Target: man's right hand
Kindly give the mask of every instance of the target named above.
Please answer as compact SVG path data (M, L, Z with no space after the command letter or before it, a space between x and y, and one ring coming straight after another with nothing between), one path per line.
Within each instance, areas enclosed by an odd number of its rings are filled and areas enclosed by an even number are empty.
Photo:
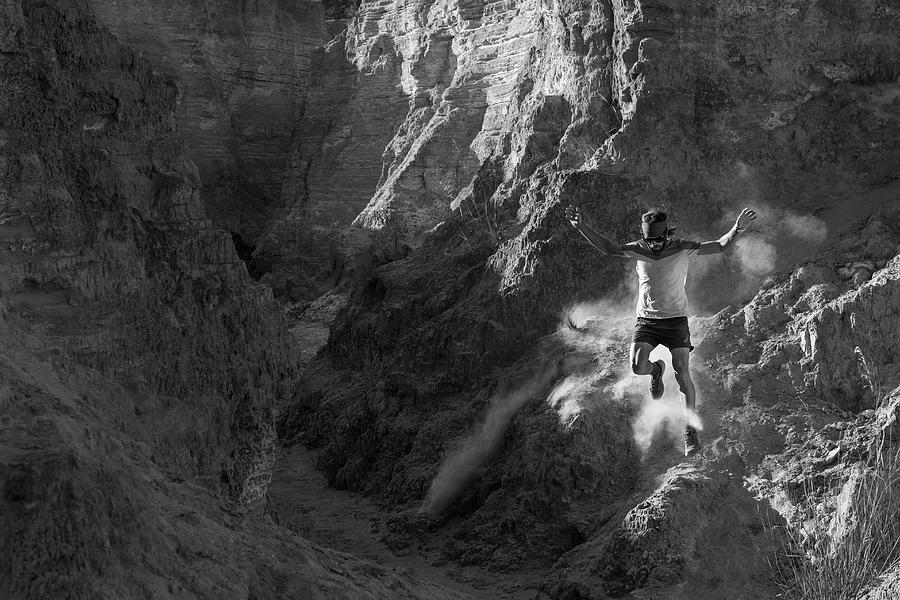
M565 216L570 222L573 227L580 230L582 223L582 217L579 208L573 205L568 205L565 210Z

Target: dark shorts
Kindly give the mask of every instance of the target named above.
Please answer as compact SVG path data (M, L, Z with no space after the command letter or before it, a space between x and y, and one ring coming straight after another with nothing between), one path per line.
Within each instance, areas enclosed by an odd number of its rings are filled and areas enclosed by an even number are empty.
M680 317L657 319L638 317L633 333L632 343L644 342L650 344L654 347L661 344L671 349L678 348L687 348L693 351L688 324L688 317Z

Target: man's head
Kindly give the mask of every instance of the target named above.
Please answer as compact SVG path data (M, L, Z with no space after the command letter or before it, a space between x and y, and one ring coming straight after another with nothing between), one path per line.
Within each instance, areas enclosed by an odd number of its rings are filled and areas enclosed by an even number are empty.
M666 212L652 210L642 214L642 230L643 238L651 251L655 253L660 251L665 248L669 241L669 237L674 230L668 227Z

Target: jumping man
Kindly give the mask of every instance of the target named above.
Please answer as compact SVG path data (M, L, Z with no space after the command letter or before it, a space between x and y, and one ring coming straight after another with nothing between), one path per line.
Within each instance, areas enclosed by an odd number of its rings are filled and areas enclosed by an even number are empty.
M650 388L651 398L661 398L664 390L663 377L665 363L661 360L650 363L649 354L660 343L670 349L676 379L683 397L683 409L695 411L695 390L689 370L689 354L692 349L688 324L685 284L690 256L716 254L724 251L739 233L744 231L757 214L748 208L743 209L730 230L718 240L702 242L690 241L673 238L674 228L669 228L665 212L651 211L642 215L642 239L624 244L614 242L595 231L582 218L579 207L567 206L566 218L597 250L606 255L636 259L636 269L639 280L639 291L637 303L637 323L634 330L630 354L631 368L636 375L651 375ZM685 453L689 457L699 451L700 445L696 429L688 423L684 431Z

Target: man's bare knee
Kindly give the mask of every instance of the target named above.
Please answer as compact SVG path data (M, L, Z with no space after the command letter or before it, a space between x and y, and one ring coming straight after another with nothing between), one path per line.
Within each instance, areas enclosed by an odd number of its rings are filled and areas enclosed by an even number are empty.
M678 383L680 391L683 393L688 393L693 387L693 385L689 368L683 364L679 364L677 368L674 364L673 369L676 381Z
M652 364L647 357L640 358L636 356L632 363L632 372L636 375L644 375L651 374L653 369Z
M651 349L653 348L646 344L637 344L632 346L630 355L632 372L636 375L643 375L650 374L653 369L649 360L649 356Z

